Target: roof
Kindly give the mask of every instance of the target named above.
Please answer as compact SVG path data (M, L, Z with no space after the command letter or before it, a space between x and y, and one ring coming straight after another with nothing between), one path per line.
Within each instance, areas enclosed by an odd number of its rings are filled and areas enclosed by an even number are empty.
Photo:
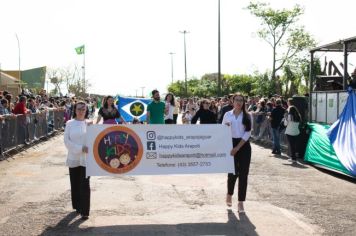
M19 82L19 80L17 78L10 75L2 71L0 73L0 79L1 77L0 84L0 85L5 84L18 84Z
M343 52L344 43L345 44L347 44L347 51L350 52L356 52L356 36L354 37L353 37L341 40L328 44L311 49L310 52L324 51L329 52Z

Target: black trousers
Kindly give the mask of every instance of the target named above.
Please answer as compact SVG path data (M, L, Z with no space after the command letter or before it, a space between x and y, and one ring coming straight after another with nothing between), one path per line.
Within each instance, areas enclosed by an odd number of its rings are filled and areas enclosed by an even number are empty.
M287 135L286 134L288 142L289 154L292 159L292 160L296 160L297 159L296 156L296 152L298 151L298 147L299 135L295 136Z
M177 122L178 114L173 114L173 124L177 124Z
M166 119L165 122L165 124L175 124L172 122L175 122L171 119Z
M73 168L69 168L70 181L71 187L71 193L72 203L73 209L77 210L79 213L85 216L89 216L90 206L90 182L89 178L91 177L86 178L86 168L81 166Z
M235 173L229 173L228 176L227 185L228 193L229 195L233 195L237 178L239 178L238 187L238 201L245 201L246 197L248 181L248 177L250 164L251 160L251 147L249 141L247 141L234 156ZM233 138L233 147L234 147L239 143L241 139L237 139Z

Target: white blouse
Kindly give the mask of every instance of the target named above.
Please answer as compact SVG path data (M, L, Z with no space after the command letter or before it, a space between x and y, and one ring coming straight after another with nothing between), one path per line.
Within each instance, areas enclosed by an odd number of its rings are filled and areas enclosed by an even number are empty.
M175 106L173 106L169 103L168 105L166 102L166 106L168 106L168 113L166 114L164 119L166 120L169 119L173 120L173 117Z
M222 124L230 123L231 130L232 134L232 138L241 138L247 142L251 135L251 131L245 131L245 128L242 122L243 114L243 112L240 113L237 117L233 114L233 110L226 112L223 118Z
M293 121L292 117L289 113L287 117L288 118L284 121L284 125L286 126L285 134L292 136L296 136L300 134L299 126L299 122L297 122Z
M86 121L80 121L73 119L69 121L66 124L64 135L64 141L65 145L68 150L66 165L70 168L81 166L85 167L86 165L86 153L82 152L82 147L85 145L86 129L87 126Z

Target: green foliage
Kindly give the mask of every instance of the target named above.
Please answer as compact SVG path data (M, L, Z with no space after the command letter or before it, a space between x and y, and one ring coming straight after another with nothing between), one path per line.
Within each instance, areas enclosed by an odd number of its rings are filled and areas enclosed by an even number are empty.
M254 75L229 75L225 74L222 78L222 90L224 95L232 93L240 92L247 95L269 95L273 93L273 86L271 81L268 77L268 73L261 74L257 73ZM201 77L201 79L194 78L187 81L188 87L188 97L196 96L199 97L217 97L217 73L214 74L206 74ZM177 81L169 85L168 90L177 96L181 97L185 97L184 86L184 81Z
M296 5L291 9L274 9L269 6L269 4L257 2L251 2L247 7L251 14L259 18L262 24L262 28L257 32L260 38L266 41L273 49L271 77L273 79L276 93L282 93L282 87L289 86L283 82L290 82L291 74L284 76L287 76L284 81L280 81L279 77L276 76L277 72L282 69L286 72L285 66L289 66L289 70L291 66L290 64L296 64L293 61L299 58L304 58L306 50L316 45L315 42L311 35L303 29L305 28L297 25L298 17L304 13L304 9L300 6ZM292 86L299 87L298 83Z
M252 82L253 80L251 96L252 95L268 96L274 94L275 92L273 82L269 77L269 73L267 72L266 72L262 74L258 72L255 72L255 74L253 77Z

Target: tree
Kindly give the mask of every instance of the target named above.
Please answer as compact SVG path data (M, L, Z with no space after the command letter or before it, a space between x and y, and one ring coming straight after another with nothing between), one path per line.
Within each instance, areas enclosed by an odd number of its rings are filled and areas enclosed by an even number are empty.
M273 83L273 81L268 79L268 72L266 72L262 74L258 72L255 72L255 76L254 74L252 81L252 90L250 93L251 95L266 96L272 95L275 91Z
M315 42L310 34L305 31L303 27L296 25L299 16L304 13L304 9L298 5L296 5L291 9L284 9L280 10L272 9L269 4L256 2L250 2L247 8L250 12L253 15L260 19L263 27L258 32L258 36L267 42L272 48L272 67L271 78L274 82L275 88L277 93L281 94L282 90L282 83L276 75L278 71L282 68L299 53L308 48L315 45Z
M47 73L47 77L50 81L55 87L51 92L51 93L56 94L61 94L61 86L63 83L63 81L60 73L61 69L59 68L47 68L46 73ZM49 92L48 90L47 92Z

